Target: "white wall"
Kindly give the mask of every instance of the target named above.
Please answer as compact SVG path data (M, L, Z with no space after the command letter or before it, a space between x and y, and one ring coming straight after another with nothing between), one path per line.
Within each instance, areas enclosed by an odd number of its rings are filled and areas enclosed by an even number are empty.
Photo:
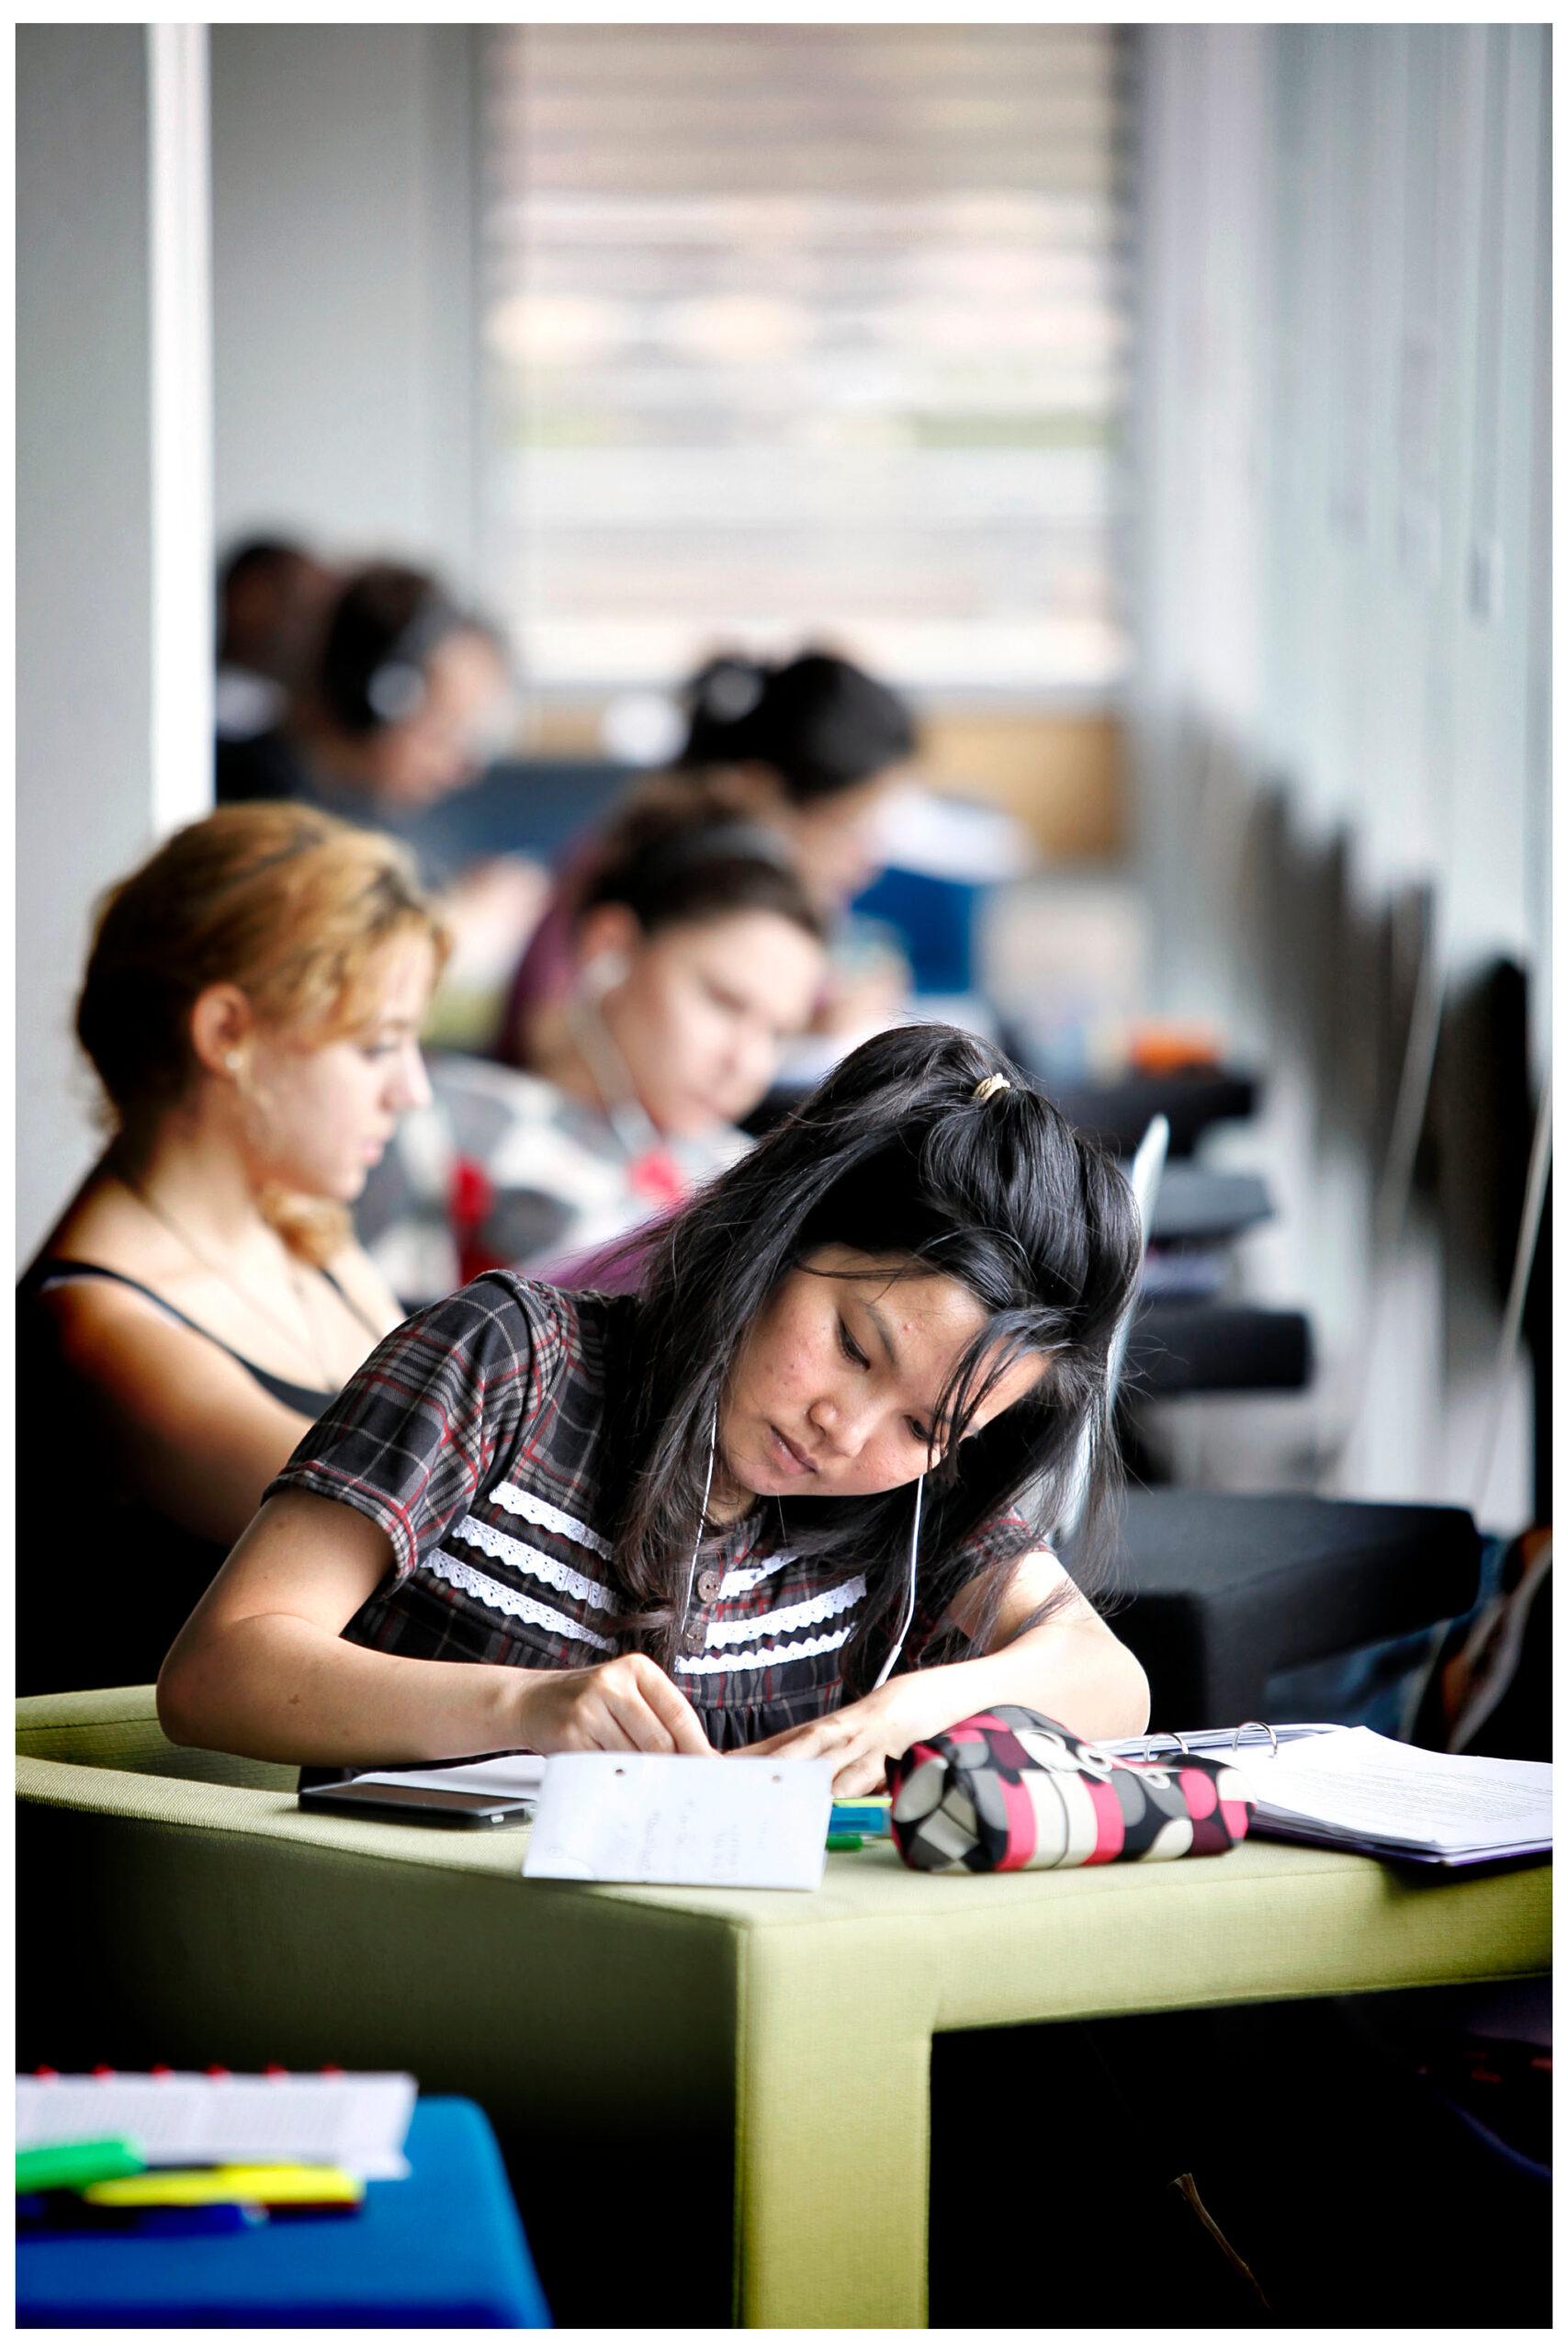
M209 804L209 514L200 429L176 445L170 424L199 397L205 332L205 148L198 100L204 52L199 27L20 26L17 40L17 1252L28 1258L94 1155L93 1097L69 1025L94 902L105 885L147 853L159 831ZM154 306L163 322L155 360Z
M1495 1525L1521 1524L1529 1504L1522 1375L1516 1374L1498 1464L1484 1498L1473 1493L1501 1302L1418 1195L1398 1235L1374 1232L1388 1140L1386 1098L1355 1064L1390 1046L1375 1002L1348 1002L1335 940L1369 936L1395 895L1424 888L1434 910L1440 977L1454 989L1495 956L1514 958L1529 975L1532 1076L1539 1086L1550 1055L1550 31L1529 26L1154 28L1142 40L1138 678L1134 703L1144 867L1156 922L1158 980L1169 1009L1216 1015L1269 1075L1263 1120L1216 1141L1216 1156L1267 1168L1284 1214L1248 1248L1255 1294L1312 1309L1324 1370L1310 1398L1183 1409L1188 1474L1223 1484L1273 1483L1284 1473L1368 1495L1421 1494L1479 1504ZM1304 874L1345 845L1343 875L1298 939L1261 936L1270 795L1280 795Z
M1549 841L1550 36L1543 27L1160 28L1144 42L1141 707L1156 724L1179 714L1224 735L1258 772L1287 776L1310 822L1350 827L1359 875L1370 889L1430 877L1441 886L1445 935L1456 960L1506 949L1549 973ZM1551 989L1541 986L1541 1052Z
M178 26L21 26L17 76L17 1252L28 1258L95 1153L94 1093L70 1034L94 901L174 824L210 805L211 574L214 540L255 526L290 526L337 549L405 550L444 565L461 589L474 586L474 28L460 27L219 27ZM215 141L209 187L208 85L209 65Z
M399 555L440 565L461 592L475 587L474 28L457 26L227 24L211 28L216 369L216 517L220 546L254 530L290 531L333 553Z

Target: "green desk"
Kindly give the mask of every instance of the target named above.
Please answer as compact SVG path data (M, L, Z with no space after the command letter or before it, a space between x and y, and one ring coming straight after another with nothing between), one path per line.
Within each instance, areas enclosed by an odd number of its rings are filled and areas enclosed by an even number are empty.
M649 2132L671 2117L731 2120L735 2137L734 2293L737 2318L759 2326L921 2326L925 2316L931 2040L939 2030L1535 1974L1550 1968L1550 1868L1543 1866L1461 1883L1400 1875L1359 1858L1255 1841L1221 1859L958 1881L911 1874L886 1846L830 1857L817 1895L588 1887L523 1881L527 1830L468 1832L302 1815L292 1802L293 1773L165 1744L147 1690L28 1699L19 1703L19 1916L29 1927L24 2004L69 1983L73 1951L94 1951L122 2019L170 2063L410 2067L424 2090L468 2094L508 2132ZM873 2183L877 2227L864 2224Z

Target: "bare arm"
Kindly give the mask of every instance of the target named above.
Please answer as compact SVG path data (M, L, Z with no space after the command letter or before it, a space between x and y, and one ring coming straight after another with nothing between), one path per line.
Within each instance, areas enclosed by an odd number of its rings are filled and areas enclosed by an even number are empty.
M761 1744L754 1752L831 1755L835 1763L835 1796L865 1794L883 1784L886 1758L990 1705L1011 1703L1028 1706L1092 1740L1135 1736L1148 1724L1149 1692L1143 1668L1070 1581L1052 1555L1035 1552L1020 1562L1014 1572L988 1651L979 1657L899 1676L858 1702ZM1069 1598L1052 1618L1027 1633L1016 1630L1042 1601L1065 1585ZM953 1613L960 1626L969 1626L978 1596L973 1585L960 1597Z
M1149 1687L1142 1666L1078 1590L1053 1554L1042 1552L1026 1555L1016 1566L987 1654L958 1668L986 1686L981 1704L1015 1703L1032 1706L1090 1740L1134 1736L1148 1727ZM1065 1591L1065 1603L1043 1623L1024 1634L1016 1630L1044 1600ZM954 1604L954 1621L971 1631L979 1591L973 1587Z
M157 1686L160 1721L171 1740L288 1763L391 1764L520 1748L615 1747L706 1754L708 1745L688 1703L649 1659L632 1655L594 1668L558 1671L423 1659L374 1651L340 1636L393 1566L390 1542L377 1525L352 1507L297 1491L273 1497L256 1516L176 1639Z

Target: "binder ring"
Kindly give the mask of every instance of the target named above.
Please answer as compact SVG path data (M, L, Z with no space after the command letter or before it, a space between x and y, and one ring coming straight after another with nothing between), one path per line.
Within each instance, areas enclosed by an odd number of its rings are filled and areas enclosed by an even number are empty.
M1248 1728L1262 1729L1267 1735L1269 1741L1271 1757L1278 1755L1278 1741L1271 1726L1257 1719L1249 1719L1237 1726L1233 1736L1231 1749L1233 1755L1237 1751L1242 1733Z
M1189 1756L1191 1752L1182 1736L1178 1731L1165 1734L1146 1734L1145 1752L1143 1760L1146 1763L1154 1760L1153 1743L1168 1741L1173 1742L1182 1754Z

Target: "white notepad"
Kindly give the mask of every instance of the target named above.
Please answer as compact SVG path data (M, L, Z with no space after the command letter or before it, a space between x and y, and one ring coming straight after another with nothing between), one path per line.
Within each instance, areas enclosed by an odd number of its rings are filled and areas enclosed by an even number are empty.
M22 2148L122 2137L140 2143L151 2164L203 2165L250 2161L300 2162L336 2165L360 2180L403 2178L410 2171L403 2150L418 2089L413 2076L400 2072L214 2075L174 2070L163 2075L119 2073L107 2075L17 2076L16 2085L17 2146Z
M833 1768L829 1759L698 1758L594 1752L557 1755L548 1760L524 1869L525 1876L618 1883L816 1891L824 1874Z

